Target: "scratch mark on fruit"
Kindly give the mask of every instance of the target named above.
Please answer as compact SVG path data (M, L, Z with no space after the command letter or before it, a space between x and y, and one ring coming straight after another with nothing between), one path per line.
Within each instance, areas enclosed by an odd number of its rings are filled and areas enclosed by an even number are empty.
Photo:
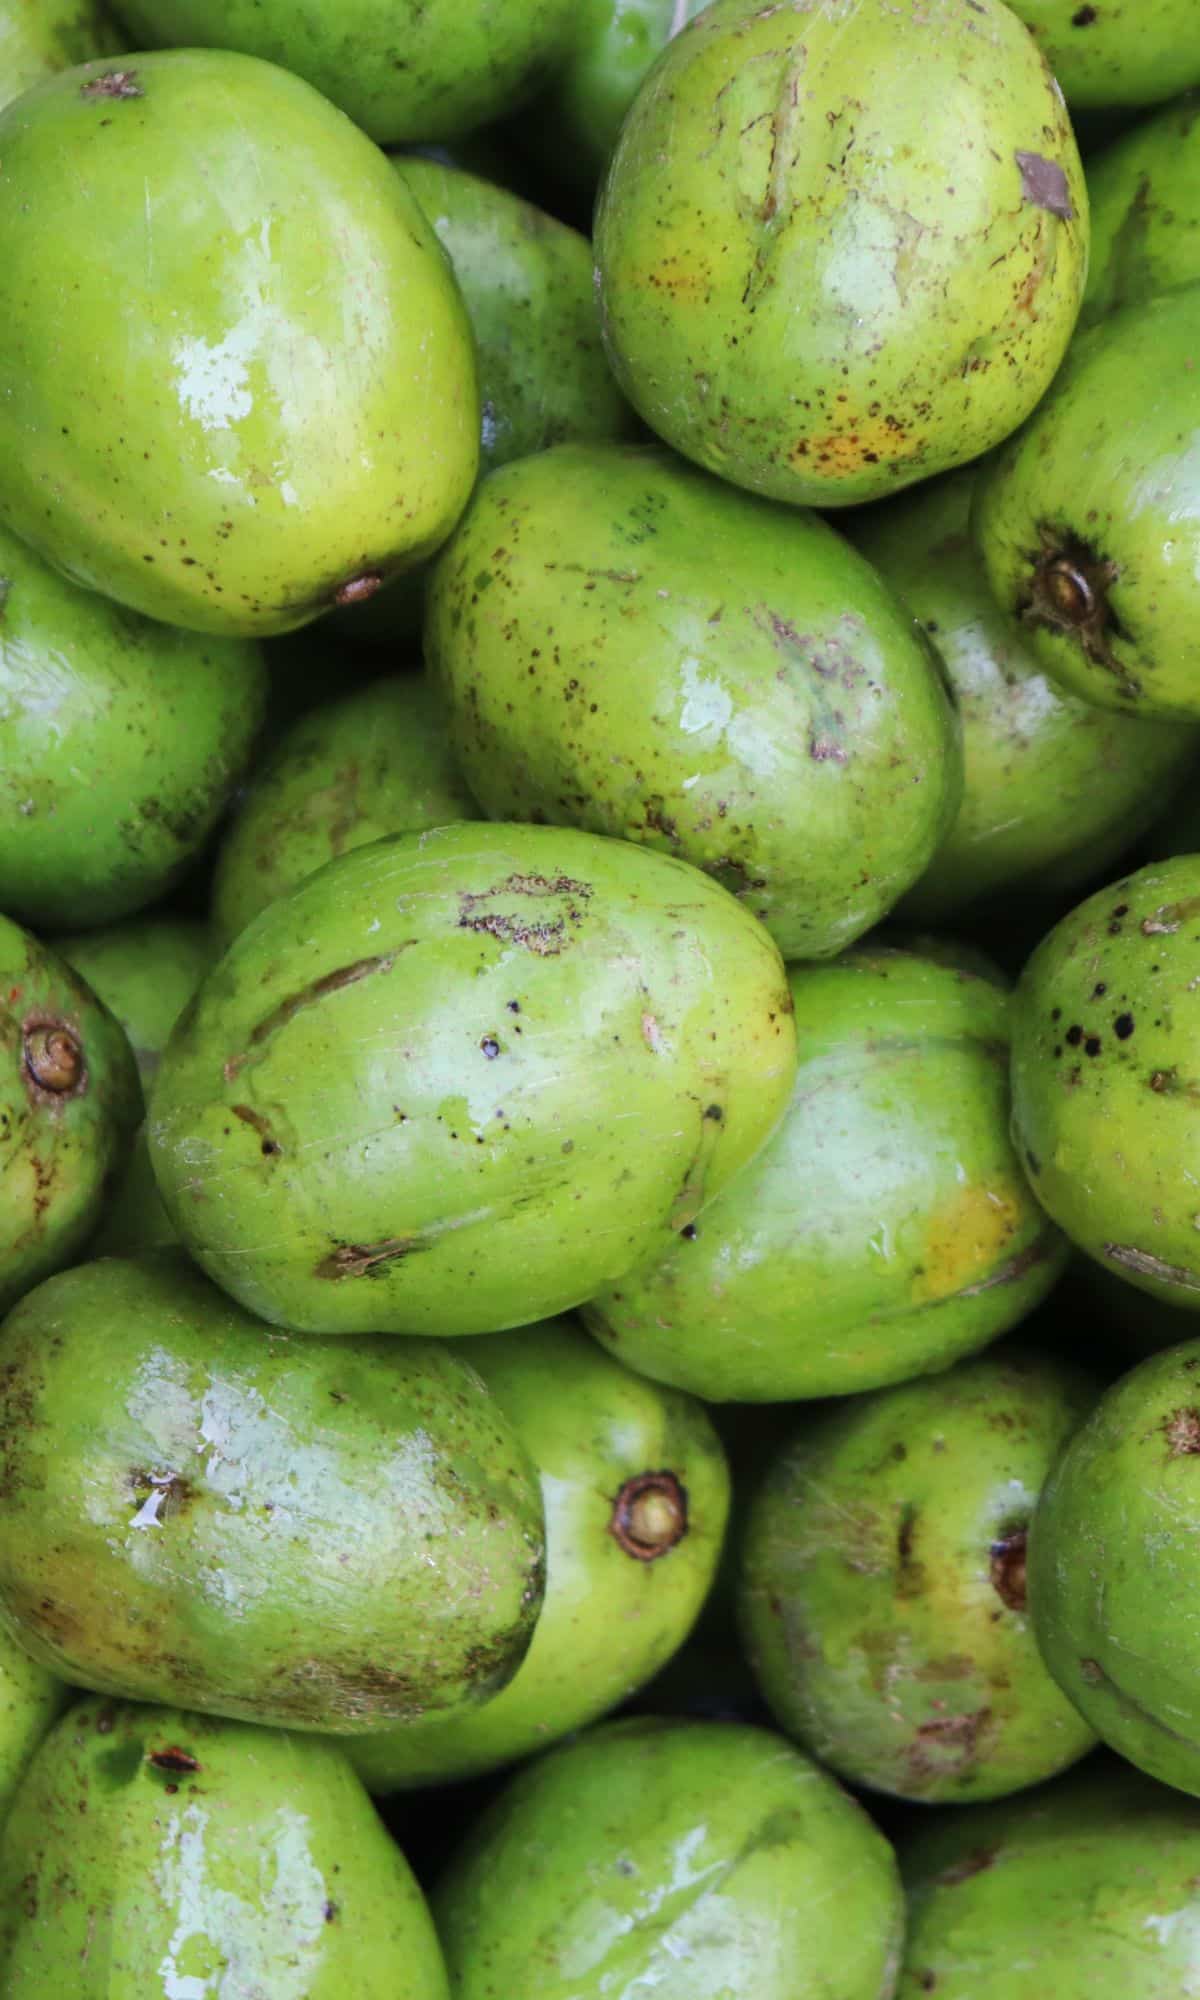
M1166 1261L1134 1246L1111 1243L1103 1244L1103 1254L1112 1262L1141 1276L1147 1277L1191 1291L1200 1291L1200 1274Z
M137 78L136 70L125 70L110 70L83 83L80 88L80 96L88 100L140 99L145 93Z
M223 1074L227 1082L233 1082L256 1050L280 1029L286 1026L303 1010L318 1003L330 995L377 973L389 971L402 951L417 940L409 940L393 952L361 959L323 975L281 1002L250 1031L247 1051L225 1062Z

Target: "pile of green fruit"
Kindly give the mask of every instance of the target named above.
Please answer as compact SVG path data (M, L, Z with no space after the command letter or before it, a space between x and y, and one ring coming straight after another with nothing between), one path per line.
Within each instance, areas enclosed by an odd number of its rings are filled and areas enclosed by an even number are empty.
M1200 766L1200 93L1200 6L1176 0L111 0L0 0L0 2000L1177 2000L1200 1993L1200 1359Z

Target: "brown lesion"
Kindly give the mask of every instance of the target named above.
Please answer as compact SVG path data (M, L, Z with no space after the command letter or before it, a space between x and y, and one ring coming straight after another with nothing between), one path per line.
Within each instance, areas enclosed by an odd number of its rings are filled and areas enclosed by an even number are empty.
M88 1070L84 1046L77 1025L59 1016L31 1013L22 1025L21 1064L27 1093L36 1104L58 1104L84 1095L88 1084Z
M372 1275L384 1267L402 1260L422 1246L417 1236L404 1236L385 1240L373 1245L343 1244L337 1246L315 1266L314 1276L334 1281Z
M174 1774L193 1774L201 1771L201 1763L190 1752L176 1745L171 1745L159 1750L150 1751L147 1756L147 1762L158 1771Z
M1173 1411L1164 1419L1162 1427L1171 1457L1200 1455L1200 1409L1193 1407L1182 1407Z
M352 606L369 600L383 587L384 577L378 571L365 571L343 582L334 592L334 603L340 607Z
M134 99L143 97L145 93L135 69L113 69L91 78L80 85L80 96L86 100L97 100L101 101Z
M293 1020L301 1011L320 1002L331 995L375 974L389 971L406 943L394 952L364 958L328 972L284 999L255 1025L249 1034L247 1051L226 1061L222 1069L226 1082L233 1082L250 1058L252 1053Z
M1027 1525L1012 1528L993 1542L990 1549L989 1570L990 1581L1005 1606L1015 1612L1024 1613L1027 1600Z

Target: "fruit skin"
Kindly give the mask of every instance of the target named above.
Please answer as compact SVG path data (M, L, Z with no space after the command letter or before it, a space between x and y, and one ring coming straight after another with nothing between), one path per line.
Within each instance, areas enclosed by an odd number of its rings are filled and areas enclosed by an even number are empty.
M25 1299L0 1328L0 1428L4 1506L0 1529L0 1616L32 1657L88 1688L288 1727L351 1734L431 1712L469 1708L506 1683L528 1648L543 1592L543 1521L538 1480L514 1431L471 1368L442 1346L418 1342L310 1342L268 1330L228 1301L174 1251L102 1260L62 1274Z
M142 1095L133 1054L118 1023L73 970L29 933L0 916L0 1233L0 1311L79 1254L102 1213L112 1183L124 1164L142 1114Z
M1004 612L1022 619L1030 648L1059 687L1101 706L1153 717L1200 718L1200 641L1197 636L1195 569L1200 560L1200 502L1190 444L1200 417L1200 379L1194 372L1195 329L1200 311L1200 287L1191 286L1115 313L1080 337L1048 396L1021 432L984 468L974 501L973 528L994 597Z
M164 893L202 847L250 760L266 709L267 673L258 647L244 640L205 638L151 622L67 581L10 533L0 528L0 764L5 792L0 839L0 907L24 923L51 930L118 921Z
M489 817L568 823L668 851L713 875L765 924L786 957L831 957L876 923L929 863L956 812L962 784L958 723L936 660L919 627L866 563L822 521L731 490L659 449L571 445L510 466L484 483L434 571L428 603L426 653L461 770Z
M73 1708L40 1751L0 1836L0 1977L7 2000L42 2000L50 1993L69 1993L72 2000L139 2000L153 1992L179 2000L261 2000L340 2000L350 1990L365 2000L450 2000L442 1958L428 1909L410 1870L337 1750L317 1742L182 1711L91 1698Z
M464 824L383 840L333 862L261 913L230 947L176 1031L159 1073L150 1115L151 1158L167 1210L192 1254L227 1291L267 1319L315 1332L393 1331L451 1335L504 1330L572 1307L684 1229L765 1140L784 1110L796 1049L786 977L768 934L719 887L679 861L571 829Z
M431 692L417 675L391 675L306 712L291 725L252 776L218 852L213 883L212 926L223 947L262 909L335 857L394 832L416 830L477 817L477 809L452 760L445 723Z
M1013 431L1044 394L1064 354L1078 311L1087 264L1087 194L1064 103L1024 29L999 0L928 10L921 0L800 0L782 8L755 0L715 0L669 46L651 70L625 122L598 204L595 239L605 333L618 380L642 416L672 447L736 484L794 503L831 507L866 501L973 459Z
M144 1086L151 1084L174 1023L212 963L216 952L206 926L196 921L159 912L102 928L56 939L56 949L109 1008L127 1035Z
M720 1440L700 1403L646 1382L596 1348L575 1324L556 1319L509 1334L475 1336L464 1351L516 1429L541 1477L547 1536L547 1590L530 1650L509 1685L472 1714L430 1719L356 1741L349 1754L370 1790L383 1792L473 1775L531 1753L590 1723L635 1693L684 1642L713 1583L729 1508L729 1474Z
M8 1813L13 1796L30 1759L41 1740L66 1703L69 1694L64 1682L28 1657L24 1650L5 1632L0 1632L0 1823Z
M779 1401L863 1392L940 1368L985 1345L1024 1317L1050 1291L1066 1260L1066 1246L1034 1201L1008 1135L1008 995L988 979L883 945L861 947L829 966L792 967L790 977L800 1057L790 1108L770 1143L698 1220L694 1234L593 1296L583 1314L591 1332L633 1368L716 1401Z
M567 42L574 0L411 0L386 10L367 0L287 0L266 7L258 0L117 0L120 14L131 31L147 45L232 48L270 61L306 79L381 145L450 138L469 133L518 104L548 74Z
M1013 1133L1040 1203L1081 1249L1136 1286L1181 1305L1200 1308L1200 1251L1194 1171L1194 1107L1200 1071L1197 987L1200 982L1200 856L1176 857L1126 877L1084 901L1051 931L1027 963L1014 998L1012 1025Z
M1194 1988L1200 1817L1192 1804L1114 1760L1102 1758L1031 1794L991 1806L931 1815L901 1846L900 1857L910 1903L909 1937L897 2000L920 2000L933 1991L943 2000L1093 2000L1098 1995L1137 1996L1137 2000L1179 2000Z
M1030 1518L1054 1458L1096 1402L1099 1387L1087 1375L1048 1356L1016 1350L969 1361L941 1375L852 1400L807 1424L776 1459L743 1521L739 1599L743 1639L761 1689L779 1725L826 1766L850 1782L914 1801L963 1803L1002 1796L1052 1776L1092 1749L1095 1735L1057 1687L1040 1658L1026 1609L1025 1562Z
M860 1808L824 1773L768 1730L723 1724L636 1719L596 1729L520 1772L482 1815L439 1883L433 1902L456 2000L520 1994L523 2000L594 2000L651 1989L664 2000L790 2000L802 1993L847 2000L891 2000L902 1945L903 1911L891 1850Z
M0 0L0 108L47 76L118 50L120 41L96 0L4 0Z
M1029 1596L1036 1633L1046 1664L1064 1691L1101 1737L1132 1763L1172 1786L1200 1797L1200 1701L1197 1697L1197 1648L1191 1607L1200 1572L1196 1551L1200 1496L1193 1459L1200 1450L1200 1410L1197 1406L1200 1342L1192 1340L1150 1357L1112 1386L1067 1448L1043 1492L1030 1540Z
M1015 890L1041 900L1057 899L1104 874L1162 812L1164 789L1174 784L1200 753L1200 733L1114 714L1059 692L1029 648L1026 632L996 609L968 527L977 474L973 468L930 483L847 524L856 545L924 625L938 647L957 700L962 724L965 782L959 815L922 877L901 901L898 918L936 922L989 895Z
M1099 5L1080 5L1078 0L1008 0L1013 12L1029 27L1073 110L1122 106L1141 108L1172 98L1200 81L1200 21L1191 0L1110 0L1101 0Z
M1197 169L1200 159L1199 102L1188 96L1143 121L1088 162L1088 182L1091 207L1091 260L1080 325L1090 324L1112 312L1200 278L1200 204Z
M240 54L179 49L75 68L34 89L0 115L5 186L0 221L0 518L65 575L140 612L195 631L254 635L300 627L350 591L419 562L447 536L476 476L479 418L470 327L451 272L417 205L372 143L300 79ZM47 301L60 300L53 341L47 340Z

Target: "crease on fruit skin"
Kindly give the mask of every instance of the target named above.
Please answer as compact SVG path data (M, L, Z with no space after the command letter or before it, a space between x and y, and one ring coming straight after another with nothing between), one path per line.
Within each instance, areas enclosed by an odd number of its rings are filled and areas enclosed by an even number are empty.
M1175 1265L1135 1246L1106 1242L1103 1246L1104 1256L1119 1266L1138 1274L1194 1291L1200 1291L1200 1274L1181 1266Z
M390 953L364 958L320 976L281 1002L257 1023L248 1036L246 1052L227 1060L222 1068L226 1082L232 1083L246 1065L254 1060L253 1051L259 1048L279 1030L287 1026L300 1011L377 972L388 972L402 951L416 940L408 940Z

